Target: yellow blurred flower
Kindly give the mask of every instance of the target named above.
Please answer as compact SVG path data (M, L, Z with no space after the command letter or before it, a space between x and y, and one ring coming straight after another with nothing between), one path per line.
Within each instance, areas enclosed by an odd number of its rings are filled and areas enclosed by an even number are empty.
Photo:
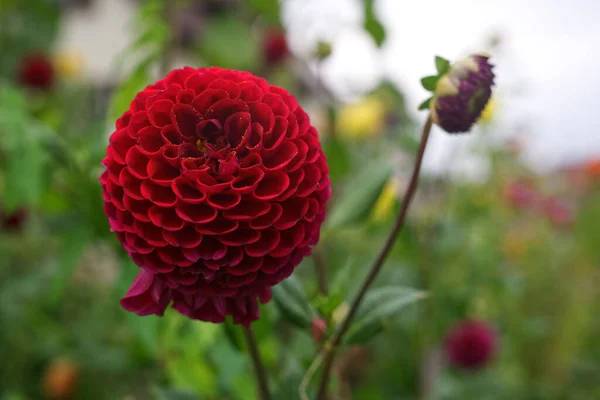
M400 181L396 178L391 178L384 187L372 210L371 217L374 221L381 222L387 220L392 213L395 205L398 200L398 198L400 187Z
M342 303L333 311L332 316L332 322L336 325L340 324L346 317L347 316L350 309L350 308L347 303Z
M523 259L527 254L532 243L528 233L520 232L515 229L507 232L504 237L502 244L502 250L504 257L508 260L512 262L517 262Z
M56 72L61 78L68 79L76 78L80 76L82 72L83 68L83 61L80 53L73 51L63 51L65 50L55 53L53 60L53 64Z
M344 105L339 111L337 121L337 128L339 136L354 140L367 138L379 135L382 131L384 127L386 108L384 103L381 99L374 97L367 97L357 103Z
M497 111L497 104L496 99L492 97L488 102L481 114L480 119L479 117L478 123L484 125L490 124L493 120Z

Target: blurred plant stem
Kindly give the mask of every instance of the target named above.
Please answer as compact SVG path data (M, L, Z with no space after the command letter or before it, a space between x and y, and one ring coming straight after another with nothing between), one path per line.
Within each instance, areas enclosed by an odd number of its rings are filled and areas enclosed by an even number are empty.
M251 326L243 328L245 339L247 343L250 357L252 361L256 380L259 398L261 400L271 400L271 398L268 386L268 378L262 362L260 356L255 336Z
M320 247L316 247L313 251L313 259L319 290L319 294L323 296L327 296L328 292L327 278L326 271L326 264L324 259L322 250Z
M160 74L164 77L169 72L172 65L176 49L175 36L173 32L175 24L177 3L177 0L163 0L163 16L167 30L165 42L161 60L160 61Z
M404 224L408 209L416 191L422 162L432 126L432 121L429 115L424 126L421 140L415 163L408 187L405 193L399 213L395 223L384 245L369 271L369 272L358 293L354 299L347 315L334 335L325 345L325 352L320 384L318 391L317 400L325 400L327 397L327 391L329 379L337 351L342 341L344 334L348 331L362 301L367 291L374 281L385 261L396 239Z

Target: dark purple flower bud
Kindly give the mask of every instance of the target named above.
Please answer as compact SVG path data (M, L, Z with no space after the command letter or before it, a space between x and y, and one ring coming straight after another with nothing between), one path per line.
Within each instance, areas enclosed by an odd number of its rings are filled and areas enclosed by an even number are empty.
M483 321L465 321L451 331L446 338L445 345L447 356L450 363L457 368L472 370L476 370L485 366L494 357L497 346L497 333L491 325Z
M448 133L459 133L468 132L480 116L491 96L494 83L494 74L492 70L493 66L488 62L489 56L477 54L455 63L447 73L441 76L437 82L433 98L430 104L431 114L433 121Z

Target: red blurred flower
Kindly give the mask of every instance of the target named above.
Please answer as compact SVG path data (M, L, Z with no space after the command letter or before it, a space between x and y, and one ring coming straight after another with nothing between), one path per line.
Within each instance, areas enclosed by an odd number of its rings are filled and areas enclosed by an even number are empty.
M563 201L557 198L552 197L544 200L543 203L543 211L545 215L548 219L555 227L560 228L565 228L569 226L573 222L574 218L573 212L571 208Z
M589 176L594 177L600 177L600 160L591 160L585 164L585 170L588 174Z
M123 116L118 119L103 163L106 169L101 178L106 213L124 248L142 270L121 303L124 308L140 315L162 314L170 302L181 314L204 321L221 322L230 314L236 323L248 324L259 317L257 298L263 303L270 300L272 286L289 276L318 240L326 203L331 193L328 169L316 129L310 125L308 116L288 92L248 73L217 68L187 68L170 72L166 77L139 93Z
M484 366L494 357L497 346L497 336L496 332L492 326L486 322L480 321L468 320L453 329L447 336L445 342L445 347L448 359L453 366L464 369L475 370Z
M313 339L315 343L320 343L324 336L326 332L327 328L327 323L324 319L315 317L312 320L312 333Z
M536 207L540 200L540 196L536 190L532 186L529 182L523 180L519 181L514 181L507 184L504 189L504 195L507 202L512 206L516 208L523 208L527 209Z
M9 214L5 214L0 211L0 223L3 229L9 231L15 231L20 229L26 221L28 214L27 209L21 208Z
M289 51L286 38L284 32L280 30L272 30L268 31L265 37L263 47L263 55L264 59L267 63L272 64L280 62L288 56Z
M48 89L53 83L55 74L51 60L47 55L40 53L34 53L27 56L22 59L18 69L18 80L22 85L39 89Z

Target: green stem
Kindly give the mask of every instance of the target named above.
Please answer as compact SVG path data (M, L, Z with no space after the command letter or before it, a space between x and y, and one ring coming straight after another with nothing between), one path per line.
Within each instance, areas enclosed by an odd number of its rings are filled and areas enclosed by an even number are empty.
M271 400L271 398L268 386L268 378L265 369L261 360L255 336L251 327L252 326L243 327L244 334L248 347L250 357L252 361L256 380L259 397L260 400Z
M379 254L371 267L369 272L358 293L353 301L349 311L341 325L332 338L325 346L326 350L318 393L317 400L324 400L326 399L330 373L332 368L337 350L342 342L343 336L348 330L368 289L374 281L389 253L394 243L397 236L404 225L408 209L416 191L422 162L432 125L431 117L429 116L423 130L422 138L411 178L403 199L401 208L393 228Z

